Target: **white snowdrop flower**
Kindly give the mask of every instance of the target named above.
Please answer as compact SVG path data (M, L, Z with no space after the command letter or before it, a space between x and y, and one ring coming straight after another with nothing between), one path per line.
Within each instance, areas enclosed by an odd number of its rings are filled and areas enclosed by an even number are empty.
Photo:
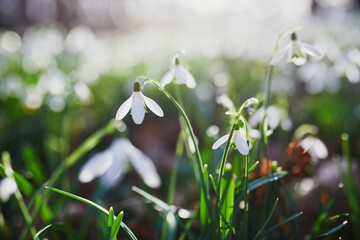
M238 126L236 126L231 141L231 146L235 147L240 153L244 155L248 155L249 153L249 146L246 140L246 138L244 134L245 131L240 131ZM226 142L229 138L229 135L231 134L226 134L218 139L213 145L212 148L214 150L218 148Z
M288 62L292 62L296 65L302 65L306 63L307 59L307 54L313 56L320 56L321 54L319 51L312 46L308 44L303 43L297 40L297 37L294 31L292 34L291 32L291 38L290 43L287 44L284 48L280 49L272 59L271 61L271 65L276 65L287 53L287 60Z
M143 122L145 115L147 107L148 108L159 117L163 117L164 115L163 111L162 110L158 104L153 100L147 97L141 93L140 88L140 84L137 80L134 84L134 88L133 93L119 108L116 114L116 120L122 120L131 109L131 112L132 118L135 124L140 124Z
M86 183L92 181L96 178L100 177L100 181L103 186L110 188L121 181L128 169L128 162L141 177L145 184L152 188L157 188L161 185L161 181L154 164L151 159L138 149L126 138L118 138L112 143L110 147L101 152L96 154L87 161L82 167L78 177L80 182Z
M311 136L307 136L299 142L300 146L305 150L306 153L308 151L313 158L318 159L323 159L327 158L328 154L328 151L324 143L319 139L315 137Z
M351 48L344 52L341 58L337 61L335 65L335 69L338 75L343 76L344 74L349 81L351 83L355 84L360 82L360 53L359 49L353 48Z
M0 181L0 198L2 202L4 202L8 201L8 200L12 194L14 194L17 189L17 185L13 178L9 177L7 177Z
M177 83L181 84L185 84L189 88L195 88L196 86L196 82L194 78L190 72L181 65L178 57L176 55L175 59L175 63L172 66L170 70L163 77L160 82L164 87L168 84L174 79L175 79Z

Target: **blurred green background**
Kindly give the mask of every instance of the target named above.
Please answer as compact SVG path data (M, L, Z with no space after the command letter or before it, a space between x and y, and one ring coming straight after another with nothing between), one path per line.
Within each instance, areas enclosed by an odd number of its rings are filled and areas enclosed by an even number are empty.
M340 136L344 132L349 132L356 179L359 179L360 135L360 54L359 1L308 0L304 1L219 1L170 1L161 0L151 1L107 0L103 1L37 0L0 0L0 151L10 151L14 170L27 177L35 186L40 186L65 157L88 136L113 118L118 108L131 94L133 81L142 74L159 80L168 71L171 56L174 52L184 49L187 53L181 57L182 63L194 76L199 86L193 91L181 88L184 98L184 107L191 119L205 156L211 156L211 144L216 140L205 135L209 126L216 125L220 127L220 135L225 134L228 123L224 108L216 103L216 98L222 94L227 94L237 107L246 99L254 96L262 99L265 84L264 80L277 36L284 28L291 26L303 26L297 35L301 41L310 43L322 52L322 56L309 59L308 63L300 67L282 61L275 69L273 80L271 105L276 105L284 114L285 124L280 124L270 138L270 158L278 161L280 166L285 159L287 146L293 139L293 132L303 124L311 124L319 127L317 137L325 143L329 152L327 159L320 160L308 177L312 182L296 193L300 200L299 208L314 210L300 202L321 184L333 193L341 179L336 167L331 169L333 158L342 154ZM162 179L166 183L174 161L174 153L179 127L176 109L153 86L145 86L144 94L156 100L166 113L161 120L149 112L141 126L135 126L128 115L124 120L128 128L122 136L128 136L133 143L153 159ZM121 199L117 206L122 209L127 204L126 199L133 196L130 192L130 186L140 181L136 175L130 173L116 189L127 192L124 196L115 192L106 195L104 201L110 203ZM74 183L82 194L92 196L95 185L78 183L77 175L86 158L69 171L63 185L70 185ZM191 196L186 196L187 183L182 183L176 201L191 208ZM105 139L90 155L108 147L115 135ZM143 215L131 218L137 227L139 221L150 221ZM184 162L181 174L191 175L188 163ZM157 193L161 196L166 196L164 183ZM5 216L11 216L11 206L7 202ZM38 162L39 168L32 168L32 162ZM332 186L326 185L327 178L331 179ZM287 43L287 39L280 42L280 47Z

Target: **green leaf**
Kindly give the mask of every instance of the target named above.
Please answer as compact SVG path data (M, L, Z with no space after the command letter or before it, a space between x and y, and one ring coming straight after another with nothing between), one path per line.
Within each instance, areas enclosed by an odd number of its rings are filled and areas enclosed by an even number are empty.
M34 192L35 191L34 188L30 182L24 177L20 174L14 171L13 174L15 180L18 186L23 193L28 197L30 197ZM2 164L0 164L0 174L2 177L6 177L4 165Z
M151 202L155 204L160 207L163 211L167 211L172 210L170 205L169 205L163 201L152 195L146 192L141 189L140 189L133 185L132 190L135 192L139 194Z
M209 220L205 195L204 197L203 189L200 189L201 192L200 197L200 219L201 229L203 230L207 224ZM203 175L206 188L209 189L208 172L208 166L206 163L204 166L204 171Z
M249 173L250 173L258 166L259 162L260 161L256 161L249 169Z
M270 219L272 216L274 212L278 202L279 198L276 198L276 200L273 207L270 212L269 215L262 226L254 237L253 240L256 240L263 230L270 220Z
M110 239L112 240L116 240L117 234L120 228L121 223L123 218L123 214L124 214L122 210L116 218L111 228L111 234Z
M108 227L109 227L111 228L113 224L114 220L114 212L113 207L110 207L109 211L108 220Z
M69 239L75 239L73 240L79 239L79 237L77 233L72 227L67 224L60 222L56 223L50 224L46 226L37 232L37 233L34 237L34 239L40 238L38 237L47 230L51 228L52 228L63 231Z
M300 213L297 213L291 216L286 219L275 225L270 228L259 237L262 238L278 227L286 223L295 219L304 213L302 212L298 212Z
M343 227L349 222L347 221L345 221L336 227L327 232L316 237L313 239L321 239L330 235L335 232L339 230Z
M235 184L234 180L232 176L232 167L230 163L226 163L225 170L223 178L221 180L220 190L220 194L221 200L220 198L221 214L222 216L220 220L220 229L221 239L232 239L232 228L231 230L232 225L234 205L234 192Z
M52 187L46 186L46 188L50 190L66 196L77 200L85 203L93 207L106 214L107 215L109 215L109 211L106 210L106 209L99 205L89 200L78 196ZM121 221L121 226L128 235L132 240L137 240L136 236L132 233L132 231L128 228L126 224Z
M31 172L32 174L32 179L33 179L35 183L39 184L45 182L47 177L45 175L45 168L43 164L40 160L36 155L30 145L26 145L26 146L22 148L22 154L27 170Z
M343 188L343 184L339 184L337 190L330 200L326 207L325 208L319 215L314 225L313 230L311 235L313 236L318 234L319 230L320 232L321 225L325 220L330 210L334 205L338 198Z

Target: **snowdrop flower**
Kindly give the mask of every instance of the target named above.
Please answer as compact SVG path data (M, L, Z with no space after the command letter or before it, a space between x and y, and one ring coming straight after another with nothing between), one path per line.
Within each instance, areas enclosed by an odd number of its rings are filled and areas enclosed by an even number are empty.
M280 49L272 59L271 61L271 65L276 65L287 53L287 60L288 62L292 62L296 65L302 65L306 63L307 59L306 53L307 54L313 56L320 56L321 54L319 51L312 46L308 44L303 43L297 40L297 37L294 31L291 34L291 38L290 43L286 45L287 46L282 49Z
M239 130L239 126L236 126L236 127L231 140L231 146L237 148L237 149L240 153L244 155L248 155L249 153L249 146L246 140L245 134L245 131L241 131ZM229 135L231 134L226 134L218 139L213 145L212 148L214 150L218 148L226 142L229 138Z
M177 83L181 84L185 84L189 88L194 88L196 87L196 83L194 78L190 72L183 67L180 63L178 56L176 55L174 59L175 59L170 70L165 74L161 80L161 84L165 87L168 84L174 79L175 79Z
M103 151L96 154L87 161L82 167L79 174L79 181L85 183L93 181L95 178L100 177L100 183L105 187L109 188L120 182L127 170L128 163L130 163L143 180L145 184L152 188L157 188L161 185L161 181L154 164L151 159L138 149L126 138L118 138L112 143L110 147Z
M13 193L14 194L17 189L17 185L13 178L9 177L7 177L0 181L0 198L2 202L6 202L10 197Z
M360 52L357 48L353 48L344 52L342 56L337 62L335 65L335 69L337 73L341 76L346 76L346 77L349 81L349 82L354 84L360 82Z
M163 118L164 114L162 110L158 104L153 100L147 97L141 93L140 88L140 84L137 80L134 84L133 93L119 108L116 114L116 120L122 120L131 109L131 112L132 118L135 124L140 124L143 122L145 115L147 106L153 113L154 113L158 116Z
M292 123L287 113L284 109L276 107L277 106L269 106L267 110L267 118L268 122L267 123L271 130L274 130L280 125L283 130L287 131L291 129L292 125ZM249 120L249 124L253 127L261 123L264 118L265 114L264 107L260 107L251 117Z
M304 150L306 152L308 151L311 156L316 159L323 159L327 158L328 154L328 151L324 143L319 139L315 137L311 136L308 136L301 140L300 140L299 144Z

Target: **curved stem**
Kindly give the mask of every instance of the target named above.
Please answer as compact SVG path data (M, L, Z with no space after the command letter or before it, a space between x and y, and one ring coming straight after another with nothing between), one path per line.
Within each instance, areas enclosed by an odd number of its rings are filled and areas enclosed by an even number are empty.
M200 172L199 173L200 184L203 190L204 197L205 197L208 210L210 216L213 216L212 208L211 205L210 200L208 197L208 190L206 187L204 178L203 173L204 175L204 169L201 156L200 151L197 144L196 143L194 132L189 119L186 114L184 110L181 106L171 94L156 80L151 78L147 78L144 82L144 84L149 81L159 87L159 89L168 99L172 101L172 103L176 106L180 113L185 123L185 124L189 131L189 133L195 148L196 159L196 163L198 168Z

